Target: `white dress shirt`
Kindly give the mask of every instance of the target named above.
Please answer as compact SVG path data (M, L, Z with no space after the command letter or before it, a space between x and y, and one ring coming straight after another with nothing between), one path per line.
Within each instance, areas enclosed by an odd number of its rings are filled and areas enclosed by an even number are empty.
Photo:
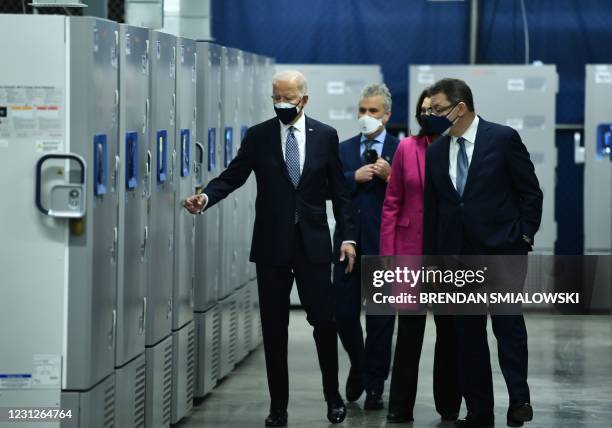
M299 151L300 169L300 175L303 171L305 160L306 131L305 118L305 114L302 114L296 123L292 125L286 125L279 121L281 126L280 131L280 135L283 157L284 160L286 160L286 146L287 138L289 134L290 127L293 126L294 127L293 132L298 144Z
M468 128L461 137L465 139L465 147L468 160L468 168L471 162L475 144L477 130L479 122L479 117L476 115L474 119ZM457 170L457 158L460 146L457 142L458 137L452 136L449 147L449 174L454 187L457 188L456 182Z

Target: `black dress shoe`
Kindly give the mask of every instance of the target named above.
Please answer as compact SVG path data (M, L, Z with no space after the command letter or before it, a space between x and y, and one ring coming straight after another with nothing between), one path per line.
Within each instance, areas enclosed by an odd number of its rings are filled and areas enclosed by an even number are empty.
M523 426L524 422L531 421L533 418L533 411L532 407L530 403L518 402L510 405L507 412L507 425L511 427L519 427Z
M386 418L388 423L405 423L414 421L412 414L396 410L389 410L389 411Z
M272 410L268 416L265 420L265 427L282 427L287 425L287 420L288 416L287 411L277 410Z
M367 392L366 398L364 404L364 410L379 410L384 408L384 406L381 394L373 392Z
M337 393L330 396L326 396L327 406L327 419L333 424L337 424L343 422L346 416L346 407L344 402L340 394Z
M453 422L457 420L459 416L459 413L443 413L442 412L441 417L442 422L448 422L452 421Z
M351 366L347 380L346 385L346 397L348 402L353 402L359 399L364 390L363 381L362 376L360 371L355 369Z
M455 426L462 428L489 428L494 426L494 416L488 417L478 417L468 413L467 418L458 420L455 422Z

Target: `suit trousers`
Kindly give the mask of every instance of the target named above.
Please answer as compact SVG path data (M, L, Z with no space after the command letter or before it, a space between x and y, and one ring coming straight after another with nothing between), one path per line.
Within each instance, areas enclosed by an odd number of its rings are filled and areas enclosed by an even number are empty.
M398 315L398 328L389 399L389 409L400 413L412 415L415 404L418 380L418 372L426 321L426 314ZM434 356L433 392L436 411L442 415L448 415L460 412L461 401L461 394L457 364L455 330L452 316L444 315L433 315L436 326L436 340Z
M304 250L304 239L297 223L294 229L291 263L286 266L256 264L261 319L268 384L271 400L270 410L286 410L288 404L289 388L287 355L290 295L294 279L297 285L301 303L305 310L309 324L313 326L313 334L317 351L319 364L322 375L323 391L325 395L335 394L338 390L338 363L337 340L333 309L333 297L331 281L331 263L309 263Z
M352 272L347 274L343 271L347 268L345 263L335 263L333 271L335 300L335 314L339 338L348 354L352 367L363 374L364 389L368 392L382 394L384 389L384 383L389 374L391 362L391 353L395 320L395 315L366 315L366 337L364 345L363 332L360 317L362 305L361 290L361 264L358 257Z

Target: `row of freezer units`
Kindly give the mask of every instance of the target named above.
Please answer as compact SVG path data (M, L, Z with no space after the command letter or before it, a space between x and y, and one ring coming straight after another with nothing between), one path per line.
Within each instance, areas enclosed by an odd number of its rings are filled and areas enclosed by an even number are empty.
M250 125L268 118L264 104L249 101L263 99L270 86L273 62L270 58L160 32L89 17L0 15L0 50L10 56L11 66L0 68L0 193L10 196L11 208L0 211L2 282L2 314L4 342L12 345L0 357L0 407L59 407L72 409L73 418L61 424L88 427L166 426L181 419L191 408L193 395L204 395L261 341L254 268L247 262L256 191L253 178L237 193L198 217L184 211L181 202L221 172L236 154L241 137Z

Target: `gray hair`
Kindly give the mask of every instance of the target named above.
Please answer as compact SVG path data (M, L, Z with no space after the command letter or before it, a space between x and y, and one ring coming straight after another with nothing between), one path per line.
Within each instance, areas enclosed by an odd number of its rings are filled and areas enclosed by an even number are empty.
M383 101L383 105L385 112L391 112L392 102L391 94L387 86L383 83L374 83L366 86L362 89L359 100L360 104L363 99L375 96L381 96Z
M303 73L297 70L282 70L275 73L272 80L273 85L278 81L297 81L299 91L301 96L307 95L308 90L308 86L307 81Z

